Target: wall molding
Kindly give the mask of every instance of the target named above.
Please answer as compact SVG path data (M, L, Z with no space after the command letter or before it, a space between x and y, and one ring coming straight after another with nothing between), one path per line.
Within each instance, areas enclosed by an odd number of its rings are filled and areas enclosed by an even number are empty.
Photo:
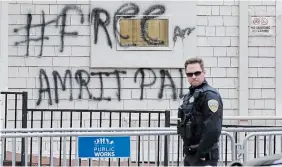
M8 90L8 33L8 3L10 2L6 1L0 1L0 92L3 91ZM4 125L2 122L4 119L2 110L3 112L4 108L4 102L3 100L4 98L1 94L0 97L0 114L1 112L0 119L0 128L3 129L2 126Z
M281 88L282 82L282 77L281 73L282 69L282 1L276 1L276 56L275 54L276 60L276 81L275 85L276 89L275 93L276 95L276 116L282 116L282 86Z
M8 88L8 42L6 41L10 41L8 39L8 3L10 2L6 1L0 1L0 42L0 83L0 91L7 90Z
M248 27L249 23L248 21L249 17L248 10L248 1L240 1L239 4L239 79L239 87L238 85L239 93L239 113L237 113L241 116L247 116L248 114L248 109L249 89L248 84L249 86L248 79L248 58L249 60L248 51Z

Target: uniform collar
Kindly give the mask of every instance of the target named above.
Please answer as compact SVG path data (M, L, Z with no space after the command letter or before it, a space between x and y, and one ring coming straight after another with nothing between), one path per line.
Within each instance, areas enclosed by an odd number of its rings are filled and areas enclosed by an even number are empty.
M207 79L204 79L203 83L200 85L196 87L194 87L190 86L189 89L189 90L193 92L195 89L199 89L203 87L205 85L209 83L205 80Z

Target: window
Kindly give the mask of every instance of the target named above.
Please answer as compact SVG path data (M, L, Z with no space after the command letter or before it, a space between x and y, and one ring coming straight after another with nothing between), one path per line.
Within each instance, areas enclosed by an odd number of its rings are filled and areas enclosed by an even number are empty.
M145 21L140 18L121 18L118 23L119 31L120 32L119 36L118 50L123 50L127 49L132 50L157 50L170 49L169 42L169 20L166 18L156 18Z

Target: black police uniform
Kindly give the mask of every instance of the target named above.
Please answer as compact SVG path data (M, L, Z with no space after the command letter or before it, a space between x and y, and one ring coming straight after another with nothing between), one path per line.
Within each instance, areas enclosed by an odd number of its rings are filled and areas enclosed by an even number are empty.
M196 87L189 87L189 93L184 96L183 103L178 110L178 117L182 119L178 123L177 129L178 133L183 139L183 152L185 155L184 162L184 166L203 166L208 165L213 166L217 166L219 156L218 141L221 134L222 126L223 108L223 104L222 99L218 91L209 85L205 79L204 81L200 86ZM205 158L205 160L201 160L201 158Z

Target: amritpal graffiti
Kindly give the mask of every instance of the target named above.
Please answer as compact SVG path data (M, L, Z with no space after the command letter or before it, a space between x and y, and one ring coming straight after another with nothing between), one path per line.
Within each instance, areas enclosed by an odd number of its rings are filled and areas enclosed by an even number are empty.
M45 36L45 27L53 23L56 23L56 28L61 19L60 32L60 52L64 52L64 42L65 36L75 36L79 35L77 31L69 32L65 31L66 27L67 13L72 10L76 11L80 16L80 23L84 25L84 15L81 9L75 5L66 5L62 10L60 14L55 18L46 22L45 18L45 14L42 10L41 19L41 24L32 24L32 14L27 14L26 25L22 27L13 29L15 33L21 30L26 30L26 40L14 42L16 46L22 43L26 43L26 56L29 56L29 50L30 42L32 41L36 42L40 41L40 52L38 56L41 58L43 51L44 40L49 40L49 36ZM127 39L130 37L122 35L118 32L117 25L118 19L123 18L132 18L137 16L141 14L142 16L140 24L141 30L141 36L144 40L146 42L151 45L156 45L163 44L164 41L151 38L148 34L146 24L148 20L156 18L161 15L165 14L166 9L164 5L157 4L150 6L142 13L140 13L140 9L138 5L130 2L131 3L126 3L120 6L113 16L113 30L114 38L121 47L118 37L125 39ZM111 49L112 47L112 40L110 37L108 27L111 22L111 17L108 11L102 8L97 7L92 9L88 16L88 22L93 24L94 34L94 44L98 44L98 38L99 28L102 28L107 38L107 43ZM188 37L195 28L193 27L188 27L181 30L179 26L175 26L173 34L173 42L175 43L178 37L183 39L186 34ZM31 28L35 28L40 26L41 30L41 35L37 38L31 38L30 35ZM101 15L105 15L107 17L103 20Z
M36 104L40 105L42 100L42 96L47 92L48 101L49 105L53 105L55 100L55 103L59 103L59 91L60 85L63 92L67 90L67 84L69 87L69 100L71 101L75 98L76 99L84 99L82 98L90 99L94 101L101 101L105 100L107 101L111 101L113 97L107 96L104 93L104 89L103 84L107 77L111 76L115 76L116 82L116 86L112 85L117 89L116 95L118 100L121 101L122 84L121 75L126 74L126 71L119 70L115 70L110 72L88 72L84 70L78 70L73 74L68 68L62 76L58 71L52 71L52 77L49 77L45 70L41 69L39 75L39 79L40 87L38 91L39 96ZM180 84L176 85L168 70L164 69L160 69L158 75L153 69L147 68L140 68L136 70L133 80L135 84L139 84L138 80L140 80L139 88L140 92L140 100L143 100L144 96L144 89L156 84L156 80L159 79L161 80L158 93L155 98L161 99L163 98L164 88L171 88L171 96L170 98L175 100L183 97L183 78L182 69L178 69L179 75L177 78L180 79ZM99 79L100 87L100 91L99 96L95 96L89 89L90 82L95 79ZM74 84L77 84L79 88L79 93L74 97L73 90ZM54 85L54 89L51 89L50 80L53 80ZM55 97L52 97L51 90L54 90ZM151 76L146 76L147 72L153 75ZM82 93L86 91L86 96ZM177 96L177 88L179 92ZM150 82L150 78L152 79ZM115 91L115 89L112 90Z

